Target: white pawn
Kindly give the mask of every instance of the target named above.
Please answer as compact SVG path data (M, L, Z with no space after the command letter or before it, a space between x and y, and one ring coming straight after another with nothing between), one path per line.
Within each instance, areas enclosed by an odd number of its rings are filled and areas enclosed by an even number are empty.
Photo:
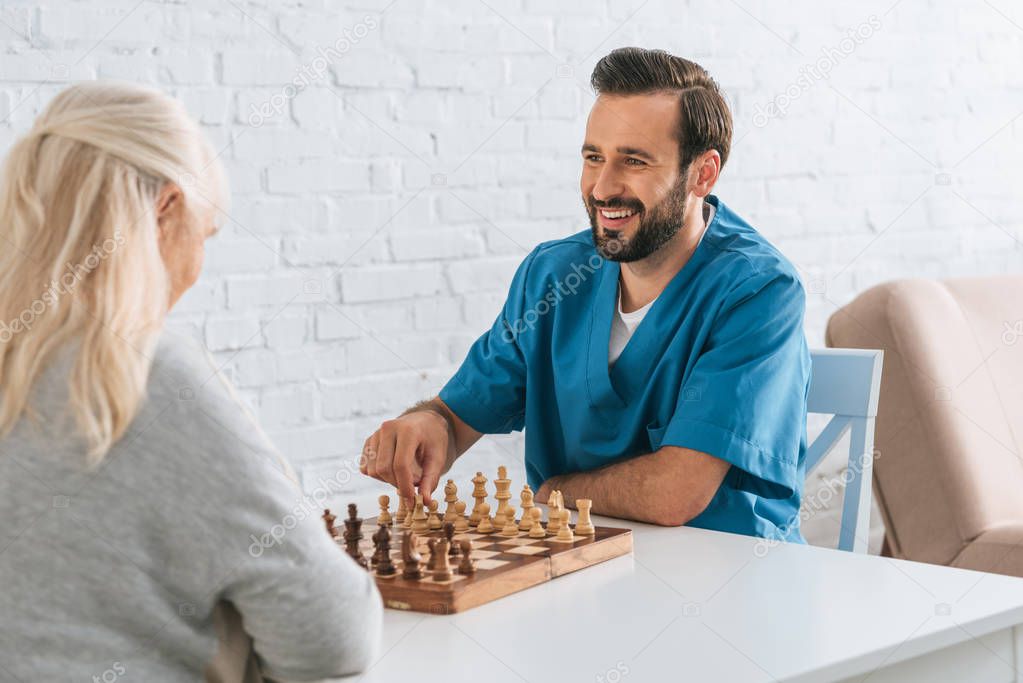
M469 522L465 514L466 505L466 501L458 501L455 505L455 513L456 515L454 523L455 531L459 533L466 532L470 530Z
M386 495L381 495L378 499L380 510L377 521L380 526L392 524L392 517L389 511L390 498Z
M415 496L415 504L413 509L410 513L408 523L409 527L415 532L419 534L426 532L429 528L429 522L428 517L424 509L423 502L421 493Z
M480 516L480 520L477 527L477 531L481 533L491 533L495 530L489 514L490 512L490 505L486 503L482 503L479 508Z
M429 513L428 526L429 530L439 530L443 526L441 518L438 512L438 507L439 505L437 499L430 500L429 509Z
M544 538L546 535L546 531L543 527L541 522L542 512L539 507L534 507L530 509L531 525L529 531L529 537L534 538Z
M561 523L556 539L557 541L566 542L571 542L575 540L570 523L570 511L566 509L561 512Z
M505 512L504 519L505 519L503 527L500 532L502 536L511 537L517 536L519 531L515 518L515 508L512 506L508 506Z

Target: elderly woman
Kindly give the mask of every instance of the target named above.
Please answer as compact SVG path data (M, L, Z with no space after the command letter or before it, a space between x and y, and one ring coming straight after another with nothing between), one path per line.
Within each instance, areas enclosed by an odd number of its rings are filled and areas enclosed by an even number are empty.
M0 538L0 672L17 680L117 680L179 681L275 678L306 681L364 670L376 652L383 608L372 578L333 543L286 466L208 358L196 345L161 331L169 309L197 279L224 190L214 153L178 102L160 93L131 85L77 84L58 95L7 157L0 186ZM238 614L256 655L245 670L247 649L224 650L228 635L239 635Z

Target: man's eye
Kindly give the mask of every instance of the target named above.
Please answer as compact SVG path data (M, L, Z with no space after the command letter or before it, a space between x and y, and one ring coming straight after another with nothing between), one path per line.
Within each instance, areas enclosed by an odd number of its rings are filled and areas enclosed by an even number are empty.
M585 157L586 161L595 162L599 162L601 159L599 155L592 154Z
M635 158L626 158L626 164L631 165L637 166L641 165L645 165L645 162L639 159Z

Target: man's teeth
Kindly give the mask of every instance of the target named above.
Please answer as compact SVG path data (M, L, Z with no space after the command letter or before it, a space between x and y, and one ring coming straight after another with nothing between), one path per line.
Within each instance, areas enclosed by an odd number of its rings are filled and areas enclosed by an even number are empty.
M615 211L601 210L601 213L605 218L614 219L629 217L636 212L632 210L621 210Z

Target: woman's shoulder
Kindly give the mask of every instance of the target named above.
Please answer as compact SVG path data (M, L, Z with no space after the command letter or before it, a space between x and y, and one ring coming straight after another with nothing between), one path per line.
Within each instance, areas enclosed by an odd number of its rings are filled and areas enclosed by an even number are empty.
M164 389L176 384L189 385L205 381L217 368L212 357L199 341L185 334L165 328L157 340L151 356L150 385L157 381L159 389Z
M206 467L216 464L231 470L246 469L261 461L260 467L269 460L279 472L287 472L288 468L260 427L250 409L231 384L208 351L196 340L180 333L164 331L154 347L146 398L121 444L139 443L148 445L147 450L173 450L176 455L175 460L183 464L200 459Z

